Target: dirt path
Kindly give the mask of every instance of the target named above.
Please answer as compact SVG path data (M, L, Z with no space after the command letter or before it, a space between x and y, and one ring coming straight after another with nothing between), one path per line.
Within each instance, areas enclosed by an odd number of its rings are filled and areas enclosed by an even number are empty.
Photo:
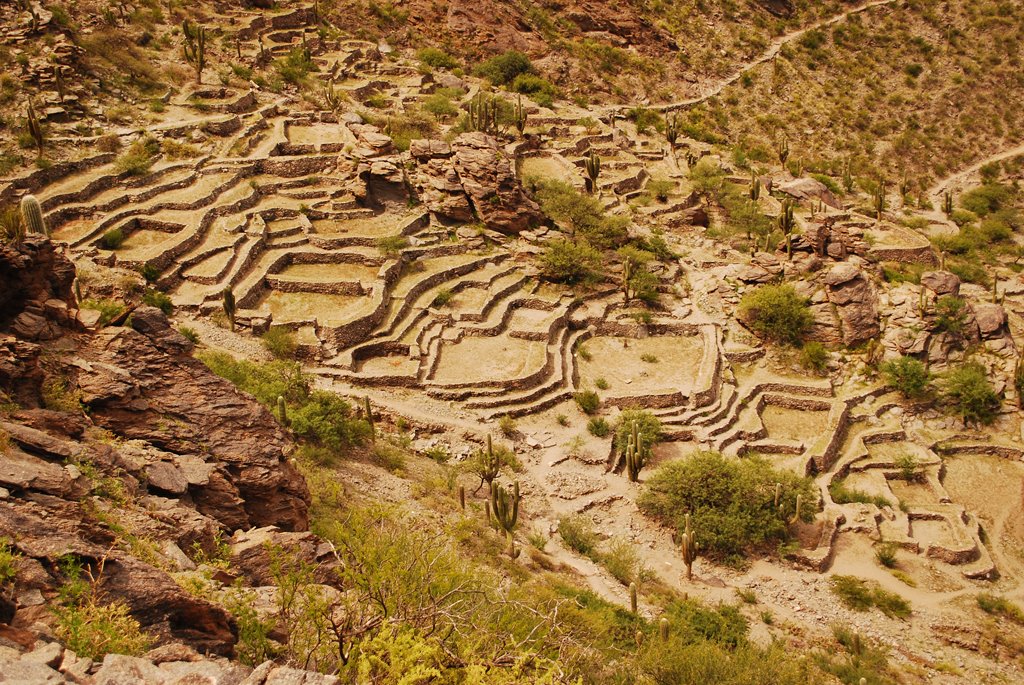
M954 186L959 186L971 176L979 172L982 167L990 163L1002 161L1024 155L1024 144L1020 144L987 157L966 168L960 170L940 180L928 190L928 195L932 200L941 202L941 195L947 190Z
M779 52L783 46L799 38L810 31L836 24L853 15L861 13L878 6L894 4L895 0L872 0L835 16L816 22L804 27L785 34L774 41L767 50L755 58L741 64L735 72L725 79L716 83L711 89L694 98L652 106L653 109L663 112L670 112L686 108L703 102L721 93L724 89L737 81L748 71L774 58ZM606 112L623 110L623 107L609 107Z

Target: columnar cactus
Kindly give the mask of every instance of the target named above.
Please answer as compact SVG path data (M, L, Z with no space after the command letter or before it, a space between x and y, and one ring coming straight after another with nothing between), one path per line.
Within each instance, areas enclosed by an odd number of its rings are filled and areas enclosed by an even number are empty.
M364 417L369 426L370 430L371 443L375 443L376 437L376 429L370 398L365 395L364 400L363 409Z
M630 281L632 277L632 260L626 258L623 263L623 276L622 285L625 302L628 305L630 301Z
M519 96L514 107L513 116L514 125L520 136L524 135L527 122L527 116L523 107L521 95Z
M635 421L630 424L630 433L628 437L626 450L625 454L627 474L630 481L634 483L638 481L639 474L646 462L648 448L644 443L643 435L639 432L637 422Z
M685 531L682 536L681 544L682 556L687 569L687 580L692 579L692 566L697 557L698 548L694 534L691 528L690 516L688 513L685 517Z
M24 227L27 233L48 236L49 234L42 212L41 206L38 200L32 195L25 195L20 202L20 209Z
M510 557L515 558L520 554L515 545L514 538L514 531L517 526L520 498L519 484L517 480L513 485L513 489L511 494L499 484L495 484L491 489L490 508L494 515L494 519L498 526L504 530L508 543L508 553Z
M284 397L279 395L277 398L277 406L280 422L285 426L289 426L289 420L287 412L287 406Z
M600 174L601 168L601 158L592 151L585 161L585 170L587 175L586 184L588 193L595 193L597 186L597 180Z
M231 331L235 331L235 319L237 310L235 298L232 290L228 287L223 290L222 295L222 303L223 309L229 321Z
M26 111L26 127L37 148L39 157L42 157L44 144L44 134L41 123L38 117L33 103L29 101Z
M500 458L493 452L492 437L488 435L486 441L486 450L480 454L481 464L480 472L481 482L476 491L478 491L486 481L490 489L500 470Z
M460 506L461 510L465 511L466 504L465 503L465 486L460 485L458 489L458 494Z
M952 193L948 190L944 192L943 203L943 210L946 215L949 216L953 213L953 200Z
M792 234L795 227L794 204L791 200L784 200L781 211L777 221L777 226L786 238L786 242L787 256L792 260Z
M58 95L59 100L62 105L64 104L66 93L65 84L61 67L60 65L54 65L53 70L54 75L55 89Z
M854 185L854 178L852 172L852 160L847 160L843 170L843 186L846 192L848 193L852 192Z
M678 123L678 115L674 113L666 119L665 132L666 139L670 146L671 150L675 150L680 131Z
M638 595L637 586L635 582L631 582L629 588L630 603L631 613L636 614L638 610Z
M780 163L784 165L789 157L790 150L787 136L783 136L778 142L776 146L776 150Z
M878 186L874 194L873 200L873 204L875 211L877 220L881 221L885 208L885 180L879 182Z
M183 47L184 56L187 62L192 65L196 72L196 83L201 83L202 72L206 65L206 28L200 24L192 24L186 18L182 23L182 32L184 40Z
M667 618L662 618L659 623L659 632L662 642L667 642L669 637L669 622Z
M780 501L781 495L782 487L781 483L777 482L775 486L774 501L774 508L778 509Z
M749 196L752 201L758 201L761 193L761 182L759 177L752 173L749 191Z
M493 96L486 96L481 92L469 103L468 112L468 122L470 130L492 134L496 134L498 130L497 115L498 106Z
M799 522L801 518L802 500L802 494L797 494L796 498L795 511L794 515L790 523L794 523Z

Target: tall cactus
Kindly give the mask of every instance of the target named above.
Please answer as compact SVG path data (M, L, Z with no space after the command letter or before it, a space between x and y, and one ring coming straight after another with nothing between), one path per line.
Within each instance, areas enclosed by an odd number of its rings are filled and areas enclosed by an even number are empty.
M631 612L636 615L638 608L638 595L637 586L635 582L631 582L629 588L630 604Z
M287 406L284 397L279 395L277 398L277 406L280 422L285 426L289 426L289 420L287 412Z
M231 331L235 331L235 319L237 311L236 301L233 292L229 286L222 291L222 303L223 309L229 321Z
M759 200L762 188L760 178L752 172L749 190L749 196L751 200L755 202Z
M499 484L495 484L491 490L490 507L497 525L504 530L508 543L508 552L510 557L517 558L519 551L514 544L514 531L518 522L520 496L519 483L515 480L511 494Z
M37 148L39 157L42 157L44 144L44 133L33 103L30 100L27 105L26 114L26 127Z
M953 197L951 192L947 190L944 194L943 199L943 210L947 217L953 213Z
M633 273L632 259L626 258L623 263L623 272L622 285L625 302L628 305L630 301L630 283Z
M498 134L498 123L497 119L498 107L495 97L479 93L468 105L468 122L470 130L493 134Z
M513 121L517 131L521 137L524 135L527 122L527 116L522 104L522 99L521 95L517 97L517 101L513 110Z
M802 507L803 499L801 494L797 494L796 498L795 511L793 518L791 519L791 523L795 523L801 520L801 511Z
M492 438L489 434L486 439L486 449L480 454L481 464L480 473L481 481L477 489L478 492L481 486L486 482L489 488L493 489L493 482L500 470L500 460L493 450Z
M777 220L777 225L779 229L785 237L787 254L788 258L792 260L792 234L795 227L794 203L788 199L783 202L780 214Z
M677 113L674 113L666 119L665 130L665 136L671 150L674 151L676 146L680 131Z
M790 153L790 149L787 136L783 136L776 144L776 152L781 164L785 165Z
M601 171L601 159L597 154L592 151L585 161L585 169L587 176L586 180L587 192L594 193L597 187L597 180Z
M193 24L186 19L182 21L183 49L185 59L196 70L196 82L201 84L201 77L206 65L206 28L199 23Z
M376 427L371 402L369 396L364 396L363 411L365 419L369 426L370 431L371 443L375 444L376 438Z
M27 233L49 236L49 232L44 219L40 203L33 195L25 195L20 202L20 209L23 222Z
M638 428L638 422L633 421L630 426L630 432L627 441L626 454L625 452L627 474L630 481L634 483L638 481L639 474L645 464L648 455L649 447L644 444L644 439Z
M667 642L669 638L669 622L667 618L662 618L659 623L659 630L660 638L663 642Z
M881 222L885 208L885 181L883 180L879 182L879 183L873 197L873 205L876 215L877 220Z
M690 515L686 513L685 520L685 531L682 536L681 544L682 556L687 569L687 580L692 579L692 567L697 557L698 547L691 526Z
M852 192L854 185L854 179L852 171L852 160L848 159L844 165L843 172L843 186L846 192L848 193Z
M65 83L62 72L62 69L60 65L54 65L53 69L55 89L58 95L59 101L63 105L65 101L66 93Z
M778 509L780 501L782 489L782 485L779 481L775 484L774 499L774 508Z

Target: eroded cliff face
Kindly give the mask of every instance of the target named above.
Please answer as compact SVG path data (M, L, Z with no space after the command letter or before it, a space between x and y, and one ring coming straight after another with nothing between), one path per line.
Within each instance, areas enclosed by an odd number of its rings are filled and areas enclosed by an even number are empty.
M309 494L304 479L289 461L290 439L266 409L191 357L192 344L171 327L165 315L154 307L139 307L124 324L88 333L80 323L72 287L75 268L51 241L33 238L18 247L0 246L0 533L19 555L16 582L0 594L0 641L28 648L53 620L51 606L64 581L59 560L73 554L95 579L105 601L121 601L159 644L181 642L205 654L232 655L238 632L232 617L221 607L184 591L169 573L193 568L197 550L213 555L221 537L254 527L273 526L286 531L304 531L308 525Z

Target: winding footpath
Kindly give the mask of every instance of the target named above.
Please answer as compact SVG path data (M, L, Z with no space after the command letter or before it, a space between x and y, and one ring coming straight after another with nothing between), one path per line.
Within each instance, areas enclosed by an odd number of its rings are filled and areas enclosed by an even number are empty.
M741 64L735 72L702 94L693 98L652 106L652 109L665 113L684 109L701 103L720 94L725 88L735 83L748 71L774 58L784 45L798 39L808 32L836 24L852 16L880 6L893 4L897 0L871 0L832 17L824 19L783 35L774 41L767 50L757 57ZM622 106L609 107L606 112L620 112L629 108Z

